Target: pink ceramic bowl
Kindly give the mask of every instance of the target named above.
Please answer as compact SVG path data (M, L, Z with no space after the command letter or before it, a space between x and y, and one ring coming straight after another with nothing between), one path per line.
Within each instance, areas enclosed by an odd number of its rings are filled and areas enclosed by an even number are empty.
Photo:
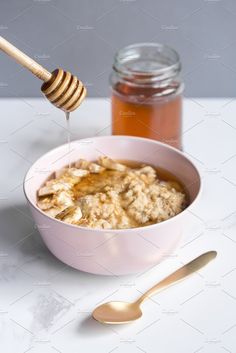
M122 275L144 271L159 262L176 248L181 238L182 226L186 218L186 210L171 219L161 223L139 228L120 230L99 230L71 225L52 218L43 213L36 205L36 192L50 174L68 164L69 160L74 162L80 158L95 160L101 155L106 155L114 159L132 160L149 163L165 169L177 176L184 184L189 192L191 204L195 203L200 191L200 177L196 168L188 158L181 152L165 144L149 139L126 136L106 136L104 137L96 137L75 141L71 145L69 154L67 144L58 147L45 154L35 162L29 170L24 181L24 191L38 229L46 245L55 256L65 263L77 269L91 273L106 275Z

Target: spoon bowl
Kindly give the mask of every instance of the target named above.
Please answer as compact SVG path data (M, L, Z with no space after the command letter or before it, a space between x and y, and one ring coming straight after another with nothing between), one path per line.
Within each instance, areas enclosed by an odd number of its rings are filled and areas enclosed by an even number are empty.
M113 324L121 324L128 323L134 321L138 319L142 316L142 312L138 304L136 303L132 303L117 301L113 301L115 302L111 302L105 303L96 308L93 312L93 318L98 321L102 323Z

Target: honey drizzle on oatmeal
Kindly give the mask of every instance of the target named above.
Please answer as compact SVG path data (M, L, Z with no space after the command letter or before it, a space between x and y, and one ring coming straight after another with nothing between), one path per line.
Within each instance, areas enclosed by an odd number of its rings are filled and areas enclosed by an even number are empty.
M74 186L75 198L78 198L87 195L89 186L94 190L91 194L101 191L106 185L110 185L106 182L112 177L116 175L119 179L121 174L125 173L121 172L106 169L106 170L98 174L90 174L82 179L79 183ZM116 161L132 169L139 169L145 166L150 166L155 170L157 174L157 178L162 181L167 181L171 183L173 188L180 192L184 193L187 198L187 202L189 199L188 192L183 184L175 175L168 171L162 168L153 165L148 163L141 162L128 160L116 160ZM94 183L98 184L99 182L101 183L95 191L94 189ZM83 192L83 190L84 189L87 191Z
M73 201L76 203L76 200L88 195L95 195L99 193L107 193L107 186L111 186L123 184L123 179L125 179L127 175L127 171L121 171L105 169L105 170L99 173L91 173L85 176L78 182L72 187L71 191L72 195L71 196ZM129 170L138 170L146 166L150 166L156 171L157 175L157 179L160 181L167 181L170 186L177 191L185 195L185 204L184 209L189 203L189 194L183 183L174 175L168 171L154 166L149 164L135 161L123 160L116 160L116 162L121 163L129 168ZM129 228L143 227L154 223L156 223L149 219L146 223L142 223L131 214L126 214L127 219L129 222ZM80 219L80 221L75 224L86 226L87 222L86 217ZM120 222L122 222L122 212L119 216L119 212L115 212L117 220L121 217ZM46 180L50 180L55 178L55 173L54 173ZM121 198L125 191L121 185ZM71 163L71 168L75 167L75 163ZM39 197L39 200L46 199L45 197ZM68 169L68 165L64 167ZM58 218L57 214L54 218ZM123 208L122 204L120 208ZM102 202L104 200L99 200Z

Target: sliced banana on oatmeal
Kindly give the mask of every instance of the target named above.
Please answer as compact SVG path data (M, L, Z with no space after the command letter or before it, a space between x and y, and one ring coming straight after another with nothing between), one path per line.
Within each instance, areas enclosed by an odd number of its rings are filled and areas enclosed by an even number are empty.
M96 163L87 161L83 159L80 159L80 160L76 162L75 167L78 168L84 169L89 171L90 173L95 174L103 172L106 169L100 165Z
M53 208L55 207L51 208L47 210L44 211L44 213L45 213L49 216L55 218L61 211L61 209L59 208Z
M67 208L58 214L56 217L57 218L64 221L64 222L72 224L77 224L80 220L82 217L82 212L79 206L73 206Z
M168 219L179 213L187 206L188 202L187 196L181 184L177 181L168 179L164 181L158 178L158 172L152 166L141 163L137 166L133 163L125 165L108 157L101 156L96 162L92 162L81 159L76 162L71 168L66 167L55 173L51 177L40 189L38 193L37 203L38 207L48 215L69 224L102 229L124 229L144 226L160 222Z
M107 169L118 171L122 172L127 170L127 167L124 165L115 161L110 158L105 156L101 156L100 158L99 156L98 162L100 165Z
M75 168L70 168L67 170L67 174L72 177L74 177L72 178L76 177L80 178L88 175L89 173L89 171L87 170Z
M61 192L54 196L54 204L61 206L62 204L65 207L69 207L75 204L73 202L71 193L66 191L61 191Z
M95 163L91 162L88 168L89 171L94 174L100 173L104 171L105 169L105 168Z
M37 205L40 209L45 211L46 210L50 210L48 209L52 208L53 204L52 203L52 199L46 198L38 200Z
M66 208L70 206L74 205L72 195L69 191L65 191L63 190L59 192L53 194L53 196L47 197L42 197L37 201L37 205L40 209L45 210L49 210L52 208L60 209L58 210L61 211Z
M65 182L59 181L55 182L54 180L52 181L47 182L45 186L41 187L38 192L38 195L39 197L54 194L59 191L65 190L69 190L71 188L70 184Z
M76 168L85 169L85 170L89 168L88 167L90 163L89 161L83 159L79 159L75 164L75 166Z
M62 191L58 193L53 195L50 199L48 198L38 200L37 204L40 209L44 210L44 212L48 215L52 217L56 217L67 209L75 206L74 205L74 204L71 193L67 191Z
M58 178L56 179L63 177L61 176L65 175L68 169L69 168L63 168L61 169L56 171L55 174L55 178Z

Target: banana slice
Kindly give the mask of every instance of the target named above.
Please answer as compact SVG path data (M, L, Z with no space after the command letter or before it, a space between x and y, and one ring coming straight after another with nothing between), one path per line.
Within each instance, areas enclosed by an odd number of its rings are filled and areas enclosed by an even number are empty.
M93 174L97 174L102 172L106 169L100 165L96 163L87 161L83 159L80 159L80 160L76 162L75 167L87 170Z
M65 190L69 190L71 187L71 185L67 183L56 180L58 181L56 182L53 180L52 182L48 182L47 181L46 186L40 188L38 192L38 196L40 197L49 195L57 193L59 191Z
M98 162L101 166L107 169L123 172L123 171L127 170L127 168L126 166L115 161L108 157L104 156L100 157L99 156Z
M60 178L65 175L68 169L69 168L63 168L61 169L56 171L55 174L55 178L58 178L56 179Z
M44 213L51 217L56 218L56 217L61 211L61 209L59 208L51 208L48 210L44 210Z
M67 174L71 177L80 178L88 175L89 173L89 171L87 170L75 168L70 168L67 170Z
M67 208L58 214L56 217L57 218L61 220L62 220L67 223L74 224L78 223L79 221L82 217L82 212L79 206L73 206Z

